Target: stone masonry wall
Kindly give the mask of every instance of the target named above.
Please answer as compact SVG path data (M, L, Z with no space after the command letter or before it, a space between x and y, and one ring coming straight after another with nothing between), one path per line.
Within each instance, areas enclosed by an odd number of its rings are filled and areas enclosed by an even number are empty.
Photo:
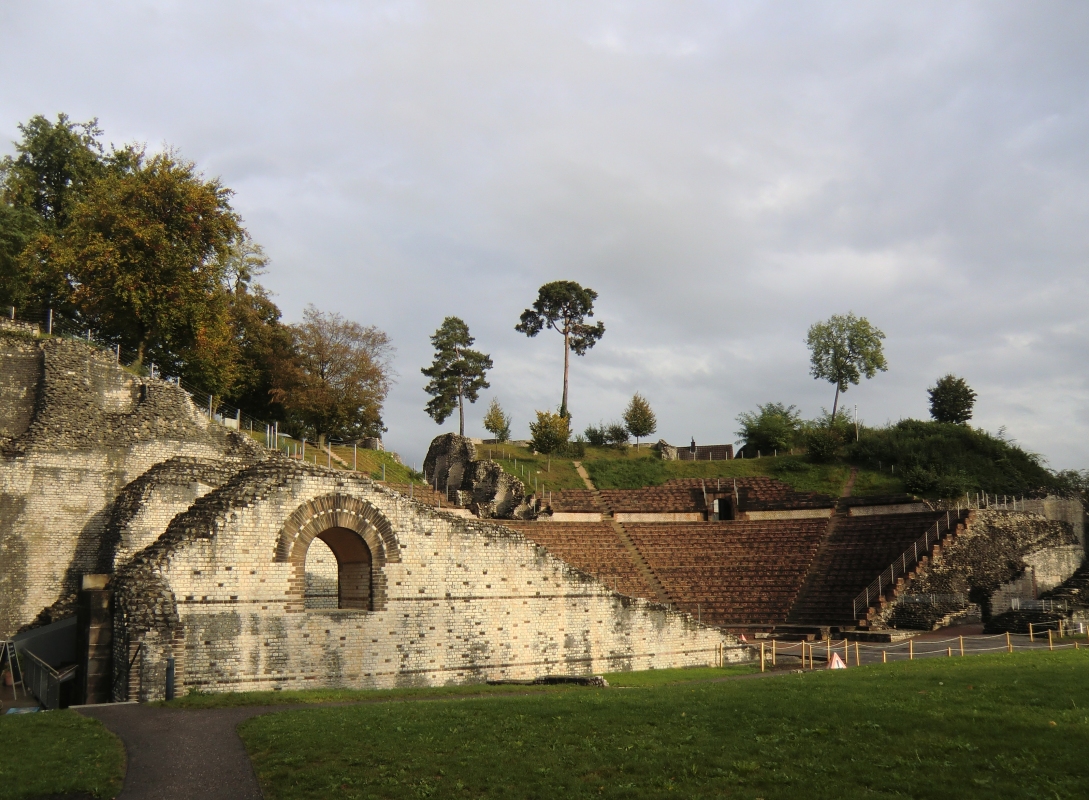
M1082 560L1077 536L1069 523L1050 520L1033 513L985 510L972 512L967 528L953 539L932 562L921 569L905 592L915 596L933 595L935 602L928 604L915 602L893 604L883 613L883 621L897 628L929 629L942 619L965 609L972 603L980 605L986 618L989 614L992 596L1036 563L1050 570L1048 578L1055 586L1075 571Z
M233 462L237 470L266 456L258 444L207 422L180 388L162 381L136 377L114 364L107 354L81 343L55 339L36 340L0 332L0 365L21 365L14 376L4 373L0 381L0 419L6 420L0 448L0 636L5 636L32 622L43 610L77 590L80 574L100 571L104 530L110 514L110 507L120 490L154 465L178 455ZM33 412L26 418L27 397L33 396Z
M415 502L363 478L277 459L253 466L200 499L115 577L115 665L134 664L132 673L116 677L117 698L157 698L163 691L163 665L168 654L177 658L178 686L210 691L341 686L362 688L461 683L489 679L702 665L748 657L733 636L658 605L620 595L502 525L461 519ZM303 571L309 538L338 525L360 532L371 551L374 610L305 609Z

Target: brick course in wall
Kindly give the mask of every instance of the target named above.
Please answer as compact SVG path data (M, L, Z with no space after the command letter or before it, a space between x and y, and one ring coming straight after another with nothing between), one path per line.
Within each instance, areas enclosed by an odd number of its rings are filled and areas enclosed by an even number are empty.
M116 677L117 699L161 696L165 657L176 657L178 685L208 691L345 686L358 688L449 684L489 679L702 665L747 658L733 636L648 601L623 596L501 524L465 520L415 502L368 479L277 459L249 468L175 518L163 536L124 567L112 581L119 615L115 616L115 670L135 657L131 673ZM306 546L313 537L337 527L354 531L368 544L372 559L372 609L308 610L304 601Z

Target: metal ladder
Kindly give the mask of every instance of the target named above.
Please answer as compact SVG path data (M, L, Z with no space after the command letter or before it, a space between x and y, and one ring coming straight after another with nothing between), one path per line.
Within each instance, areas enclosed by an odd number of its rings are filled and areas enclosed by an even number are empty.
M27 694L22 672L15 649L15 642L12 640L5 640L0 643L0 669L6 659L11 674L12 680L13 695L14 699L18 699L18 693L19 687L22 687L24 696Z

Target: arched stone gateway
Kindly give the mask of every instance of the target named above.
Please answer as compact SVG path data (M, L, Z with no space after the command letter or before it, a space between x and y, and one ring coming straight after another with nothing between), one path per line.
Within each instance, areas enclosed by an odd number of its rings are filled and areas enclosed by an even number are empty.
M336 493L315 498L301 505L286 521L278 536L274 561L290 563L295 567L289 590L290 600L287 611L296 611L325 605L308 599L306 573L307 554L315 538L320 539L332 553L337 563L337 609L383 610L387 604L386 584L383 569L387 563L400 562L399 546L388 521L372 504L355 496Z

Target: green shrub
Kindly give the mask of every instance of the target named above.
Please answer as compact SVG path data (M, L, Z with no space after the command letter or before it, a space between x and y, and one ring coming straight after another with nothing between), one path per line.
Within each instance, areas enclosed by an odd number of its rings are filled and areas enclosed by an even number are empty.
M1045 469L1038 456L1024 450L1000 435L995 436L962 424L904 420L881 429L866 429L858 442L851 442L846 449L849 461L888 472L894 465L897 474L902 474L905 486L910 492L949 498L976 492L1016 495L1045 491L1064 491L1069 483Z
M746 443L745 447L747 455L753 455L757 452L771 454L777 451L786 451L796 445L802 425L800 415L795 406L786 406L781 403L769 403L758 406L756 412L745 412L738 415L737 419L741 427L735 434Z
M843 444L843 437L837 429L830 427L812 426L805 432L805 440L808 456L813 461L817 463L828 463L835 460Z
M570 437L570 418L559 414L547 411L536 411L537 419L536 423L530 423L531 438L530 447L538 453L549 454L559 451L568 441Z
M597 426L589 425L584 432L586 442L597 447L625 447L629 441L629 434L625 425L619 422L613 422L608 424L601 423Z
M578 435L574 440L567 443L558 452L564 456L574 459L582 459L585 455L587 442L583 435Z

